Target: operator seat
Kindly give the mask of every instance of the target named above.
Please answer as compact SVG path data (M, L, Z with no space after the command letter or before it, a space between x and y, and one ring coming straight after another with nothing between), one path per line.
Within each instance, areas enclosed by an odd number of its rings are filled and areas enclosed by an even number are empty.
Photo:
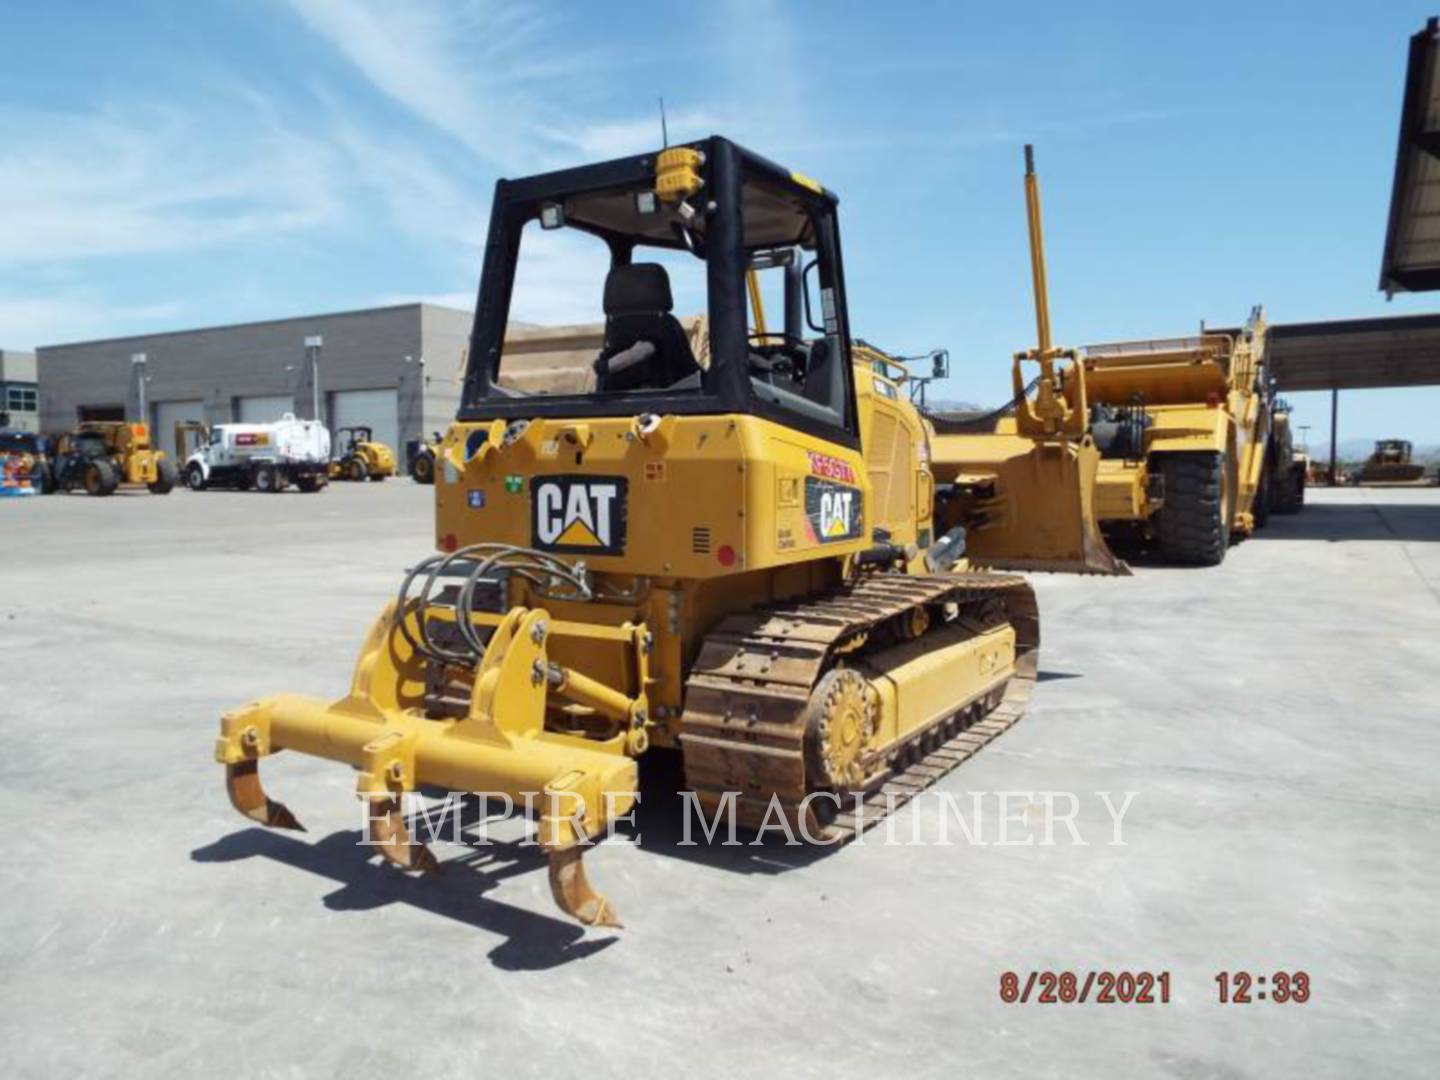
M807 400L824 405L831 405L835 399L833 386L835 363L826 338L820 338L811 343L802 388L802 394Z
M666 389L700 372L687 333L672 313L673 300L666 268L653 262L614 266L606 277L603 302L606 319L604 346L594 365L598 392Z

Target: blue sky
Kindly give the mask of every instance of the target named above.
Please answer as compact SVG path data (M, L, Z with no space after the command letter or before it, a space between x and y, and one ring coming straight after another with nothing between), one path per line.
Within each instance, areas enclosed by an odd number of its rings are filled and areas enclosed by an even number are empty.
M1276 322L1440 310L1440 295L1399 296L1388 305L1376 289L1408 38L1432 11L1419 3L1076 4L723 2L688 6L346 0L9 4L0 93L0 345L14 347L423 299L469 306L475 290L493 180L655 147L657 93L666 96L672 139L720 131L840 192L853 323L858 333L899 353L948 346L955 361L945 396L993 404L1008 392L1008 355L1033 339L1020 183L1020 145L1035 142L1044 189L1054 325L1061 344L1189 333L1201 322L1236 324L1258 302ZM1341 400L1341 438L1395 435L1435 443L1440 390L1350 392ZM567 266L557 262L529 317L563 316ZM1296 398L1314 444L1328 431L1328 398Z

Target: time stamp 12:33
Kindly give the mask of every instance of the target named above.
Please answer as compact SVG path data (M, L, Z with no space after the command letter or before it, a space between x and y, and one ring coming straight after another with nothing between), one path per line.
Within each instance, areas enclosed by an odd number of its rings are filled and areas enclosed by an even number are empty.
M1005 1004L1171 1004L1171 973L1167 971L1031 971L1024 975L1008 970L999 979L999 996ZM1242 1005L1263 1002L1305 1004L1311 995L1310 975L1304 971L1276 971L1265 974L1237 970L1219 972L1214 977L1218 1003L1225 1005Z
M1253 975L1247 971L1219 972L1214 978L1218 988L1218 999L1221 1004L1249 1004L1252 1000L1303 1004L1310 999L1310 977L1305 971L1286 972L1278 971L1268 975Z

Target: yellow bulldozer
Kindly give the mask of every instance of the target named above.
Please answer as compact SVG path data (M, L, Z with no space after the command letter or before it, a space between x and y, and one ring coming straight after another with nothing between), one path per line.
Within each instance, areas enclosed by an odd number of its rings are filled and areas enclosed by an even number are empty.
M1387 439L1377 441L1372 453L1365 462L1357 476L1356 484L1384 484L1393 483L1412 484L1424 478L1424 465L1412 461L1412 443L1406 440Z
M68 492L80 489L94 496L111 495L122 485L134 487L145 486L151 493L163 495L171 492L178 480L178 471L174 461L151 445L149 427L146 423L115 421L84 421L57 439L53 465L55 490Z
M929 416L934 432L931 467L941 496L939 515L946 526L964 526L968 559L988 568L1125 575L1130 569L1112 553L1098 527L1093 501L1101 455L1090 433L1085 372L1073 351L1052 345L1038 180L1031 146L1025 146L1025 190L1038 347L1016 354L1011 365L1013 398L1007 407L987 417L959 419Z
M1034 594L1021 577L967 569L960 527L937 534L926 424L896 385L853 354L835 195L718 135L689 145L497 184L461 408L437 451L435 554L418 561L366 636L348 693L333 703L289 694L263 698L225 714L215 752L235 808L264 826L298 828L294 816L262 790L259 759L285 749L353 765L370 843L400 868L425 870L437 861L407 830L405 801L422 784L532 802L556 903L584 924L617 925L612 905L587 882L581 853L637 802L637 759L646 754L678 754L696 811L761 832L780 827L816 844L842 844L958 764L1021 717L1036 674L1039 623ZM555 246L539 237L552 230L581 267L593 251L609 270L592 284L605 326L598 349L573 349L567 370L538 384L506 329L517 281ZM785 327L767 328L760 314L763 281L784 291ZM687 329L672 313L676 294L704 311Z
M374 439L372 427L362 425L339 427L334 434L334 441L338 452L328 466L329 479L359 482L367 481L382 481L397 473L396 455L391 447Z

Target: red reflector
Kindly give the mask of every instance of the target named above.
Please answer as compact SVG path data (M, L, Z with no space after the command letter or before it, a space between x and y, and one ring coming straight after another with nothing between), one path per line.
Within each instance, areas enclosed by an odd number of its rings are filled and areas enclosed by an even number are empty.
M728 545L723 545L717 550L716 555L718 561L722 566L727 567L734 565L736 558L736 553L732 546Z
M458 545L458 541L454 533L444 535L441 542L441 547L447 552L453 552L457 550Z
M1207 396L1206 402L1208 407L1218 407L1221 401L1221 398L1218 392L1211 391Z

